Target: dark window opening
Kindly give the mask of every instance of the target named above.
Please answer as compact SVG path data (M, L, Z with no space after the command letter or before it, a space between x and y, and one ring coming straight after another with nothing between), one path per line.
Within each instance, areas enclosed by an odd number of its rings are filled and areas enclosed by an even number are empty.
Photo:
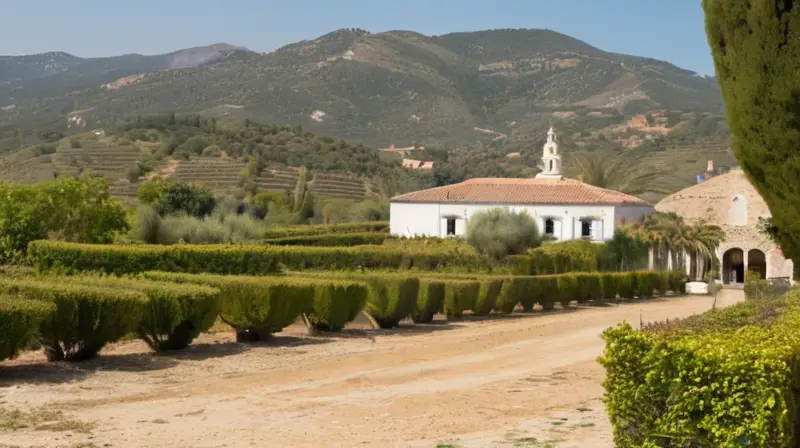
M585 220L581 221L581 237L585 239L591 239L592 235L592 222L589 220Z
M447 220L446 235L450 236L456 234L456 220L453 218L448 218Z
M555 224L553 219L549 218L545 220L545 235L549 236L553 236L555 233Z

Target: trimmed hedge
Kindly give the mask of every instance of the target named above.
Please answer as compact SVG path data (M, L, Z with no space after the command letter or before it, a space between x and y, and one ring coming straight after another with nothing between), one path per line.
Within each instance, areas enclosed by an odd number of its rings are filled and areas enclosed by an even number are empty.
M505 279L500 293L494 308L495 312L502 314L511 314L514 310L517 304L523 304L523 302L528 302L528 298L533 298L533 290L535 286L535 277L520 277L510 277ZM530 308L532 309L533 305L531 302Z
M798 393L800 373L800 331L800 293L792 292L780 299L747 301L727 308L715 310L677 322L673 321L636 330L627 323L605 331L606 350L600 361L607 373L604 384L606 408L614 430L615 446L648 447L757 447L786 448L798 446Z
M603 256L604 245L582 240L574 240L564 242L548 243L529 251L528 254L508 257L515 274L522 275L546 275L576 272L593 272L598 270L599 264Z
M425 249L399 251L395 248L382 246L324 247L242 245L104 245L80 244L52 241L34 241L28 247L29 260L41 271L56 268L64 268L76 271L94 271L120 275L133 274L149 271L159 271L237 275L261 275L278 273L284 268L292 270L318 269L322 270L363 268L382 269L411 269L432 270L448 267L482 268L485 261L476 254L467 254L441 250Z
M497 300L504 283L503 279L482 279L480 283L479 291L472 309L472 315L481 316L489 315L496 306Z
M362 232L360 233L338 233L315 235L292 236L288 237L269 239L263 241L268 245L291 246L338 246L381 245L390 236L385 233L379 232Z
M381 232L388 233L390 223L387 221L368 221L364 222L357 222L333 224L309 225L302 225L271 229L267 230L264 234L264 239L273 239L305 236L344 233Z
M32 341L39 328L40 322L55 311L55 305L44 301L17 297L0 295L0 360L12 359Z
M313 285L296 278L284 277L264 277L224 276L209 274L187 274L156 272L150 272L143 274L146 278L171 281L179 283L191 283L207 285L218 289L221 306L220 318L234 329L238 342L249 342L269 339L275 333L292 324L300 315L313 309L315 289Z
M380 275L370 274L362 277L369 287L368 299L365 309L376 321L380 327L386 329L395 327L404 319L411 315L417 303L420 285L420 281L416 276L388 275Z
M438 279L420 279L420 283L418 297L414 308L412 312L411 317L414 323L430 323L433 319L434 315L440 311L443 305L445 295L446 281Z
M49 281L65 282L141 292L148 297L148 304L136 331L138 336L154 350L159 352L186 348L201 333L212 327L220 311L219 290L204 286L126 278L91 276L50 278Z
M445 297L442 312L449 318L458 318L462 316L464 311L472 310L478 298L481 286L480 282L476 280L456 280L452 281L448 281L445 286Z
M49 302L55 305L55 310L42 321L40 327L40 337L48 359L52 361L66 360L77 361L94 357L107 344L115 341L136 330L148 303L148 297L140 292L115 289L104 287L79 285L61 281L36 278L29 279L0 279L0 292Z
M368 289L365 283L341 280L315 279L312 283L315 289L312 309L308 314L309 319L315 329L322 331L341 331L347 323L353 321L364 308L367 300Z

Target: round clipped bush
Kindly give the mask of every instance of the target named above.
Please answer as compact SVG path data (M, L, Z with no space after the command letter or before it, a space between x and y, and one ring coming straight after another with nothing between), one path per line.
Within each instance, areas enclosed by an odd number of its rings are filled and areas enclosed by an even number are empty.
M503 279L482 279L480 283L479 291L472 309L473 315L480 316L484 316L490 314L495 307L503 285Z
M10 296L0 296L0 361L13 358L32 341L39 328L39 323L56 310L54 304L43 301Z
M402 320L411 315L417 302L420 283L418 277L411 277L395 275L373 275L364 276L369 286L368 298L365 310L373 317L380 327L386 329L396 327Z
M436 313L439 312L443 305L445 296L445 289L446 285L444 280L432 279L421 279L420 284L417 301L411 315L412 319L414 323L431 323Z
M500 293L498 297L494 308L495 312L503 314L511 314L514 310L517 304L525 303L531 305L528 311L532 310L535 303L534 299L533 290L535 281L533 277L525 277L519 276L505 279Z
M148 297L148 304L136 331L137 335L154 350L159 352L187 348L199 334L208 330L214 323L220 311L220 304L218 296L218 290L207 286L126 278L87 276L62 277L58 281L141 292Z
M448 318L458 318L462 316L464 311L469 311L473 309L474 305L477 300L480 288L480 282L472 280L455 280L446 282L444 303L443 310Z
M33 278L14 280L0 279L0 291L50 302L55 306L55 310L42 320L40 327L40 339L49 361L79 361L95 357L106 344L116 341L135 330L141 319L148 302L147 296L139 292L88 285L81 285L44 278Z
M315 291L313 285L300 279L289 277L266 277L226 276L207 274L187 274L156 272L148 272L143 275L148 279L169 280L180 283L193 283L207 285L218 289L221 309L219 317L236 331L237 342L252 342L270 339L275 333L290 325L303 313L312 310Z
M314 294L312 310L308 314L308 318L316 330L323 331L341 331L347 323L353 321L364 308L367 299L368 289L366 283L345 280L313 279L303 279L314 287Z

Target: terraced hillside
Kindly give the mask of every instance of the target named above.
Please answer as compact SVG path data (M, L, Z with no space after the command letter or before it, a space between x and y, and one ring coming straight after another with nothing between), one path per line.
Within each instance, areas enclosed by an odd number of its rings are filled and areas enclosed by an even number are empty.
M87 171L94 175L106 177L113 181L125 178L126 171L135 165L142 155L142 151L138 146L130 145L123 146L115 145L104 139L80 142L81 147L66 147L60 146L52 158L53 164L59 176L77 176Z
M364 181L348 177L336 175L316 174L312 182L315 193L321 197L341 198L344 199L363 200L367 192Z
M233 161L216 158L209 158L201 157L186 161L182 161L178 163L173 174L169 177L173 179L185 182L204 186L213 190L228 191L238 188L239 180L241 171L246 165L242 162Z

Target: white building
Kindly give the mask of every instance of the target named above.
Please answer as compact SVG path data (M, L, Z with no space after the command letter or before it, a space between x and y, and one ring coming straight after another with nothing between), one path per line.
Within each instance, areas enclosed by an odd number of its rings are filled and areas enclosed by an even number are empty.
M759 274L761 278L790 280L793 275L793 262L784 257L780 249L759 230L759 218L767 218L771 216L768 206L741 169L734 169L729 172L709 179L668 196L656 205L656 210L663 212L673 212L683 217L687 223L692 224L701 221L721 227L725 232L726 238L715 252L720 265L717 279L726 284L743 284L746 272L754 272ZM711 267L711 261L699 256L692 256L686 253L684 262L690 279L704 280L706 274ZM708 170L713 171L711 161Z
M390 208L390 227L392 235L410 237L419 236L440 237L465 236L468 221L475 213L498 207L508 208L516 212L526 212L535 219L542 233L560 240L568 240L580 238L596 241L604 241L612 238L615 230L623 225L638 222L654 209L650 204L634 196L585 184L576 180L566 178L561 175L561 160L555 133L551 127L543 151L543 171L534 178L517 179L497 178L479 178L452 185L409 193L392 198Z

